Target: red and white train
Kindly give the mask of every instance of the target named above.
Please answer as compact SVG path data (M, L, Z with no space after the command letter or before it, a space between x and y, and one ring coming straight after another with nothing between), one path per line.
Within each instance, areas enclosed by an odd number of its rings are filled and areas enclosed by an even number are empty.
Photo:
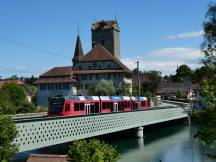
M74 116L90 114L97 113L106 113L122 111L144 110L149 109L148 100L146 97L142 97L124 96L67 96L63 97L53 97L49 98L48 115L49 116Z

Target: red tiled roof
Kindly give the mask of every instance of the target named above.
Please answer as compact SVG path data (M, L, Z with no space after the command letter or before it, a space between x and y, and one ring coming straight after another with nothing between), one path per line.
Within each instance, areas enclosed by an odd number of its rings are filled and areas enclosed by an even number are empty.
M33 83L35 84L50 83L72 83L77 81L71 77L53 77L55 78L51 77L46 77L44 78L40 78L36 81Z
M58 155L42 154L31 154L28 159L27 162L67 162L68 156L66 155Z
M79 70L73 71L75 75L76 74L82 74L80 75L85 74L93 74L108 73L118 73L125 72L125 70L120 70L116 69L108 70L110 69L106 70Z
M51 77L66 76L72 76L73 72L72 70L72 66L68 66L64 67L55 67L42 74L40 77Z
M20 85L24 85L24 83L22 81L18 80L0 80L0 88L6 83L14 83Z
M142 75L138 76L140 77L140 84L142 84L144 82L150 82L150 78L146 75ZM137 74L133 74L132 79L133 84L138 85L138 78Z
M101 20L103 21L98 21L93 23L92 28L92 30L105 29L114 29L119 30L119 27L117 22L113 20L105 20L107 21Z
M159 85L159 90L158 88L157 93L176 93L178 90L184 93L188 93L192 88L193 90L193 84L189 82L183 82L185 83L179 82L164 82Z
M110 61L108 60L113 61L117 64L124 70L131 73L131 71L118 59L111 54L111 52L109 52L106 48L99 44L98 44L94 46L85 56L80 59L81 63L83 61Z

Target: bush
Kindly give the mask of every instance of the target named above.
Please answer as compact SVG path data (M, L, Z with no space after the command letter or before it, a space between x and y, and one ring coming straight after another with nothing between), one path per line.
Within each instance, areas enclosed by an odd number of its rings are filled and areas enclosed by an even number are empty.
M21 103L20 104L17 108L17 113L25 113L34 112L36 110L36 106L32 104L27 101L24 101Z
M26 101L26 96L21 86L14 83L7 83L3 85L2 90L9 94L12 102L13 102L15 106L19 106L25 99Z
M3 162L3 161L5 162L10 161L11 157L18 151L18 147L13 143L12 143L18 132L17 132L15 124L10 116L1 115L0 118L0 161Z
M105 142L95 139L94 139L87 142L86 140L82 140L74 141L70 147L68 154L70 158L70 162L116 162L119 158L119 153L116 148L111 145L105 143Z
M16 107L12 101L11 100L10 95L9 93L2 90L0 90L0 115L3 114L15 114L16 112Z

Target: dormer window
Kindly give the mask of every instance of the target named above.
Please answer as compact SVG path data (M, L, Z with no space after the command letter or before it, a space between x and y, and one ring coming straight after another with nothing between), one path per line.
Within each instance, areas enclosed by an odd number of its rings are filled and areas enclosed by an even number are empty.
M108 63L107 68L110 69L111 67L110 63L109 65Z
M96 68L97 67L97 63L95 63L97 62L93 63L93 68Z

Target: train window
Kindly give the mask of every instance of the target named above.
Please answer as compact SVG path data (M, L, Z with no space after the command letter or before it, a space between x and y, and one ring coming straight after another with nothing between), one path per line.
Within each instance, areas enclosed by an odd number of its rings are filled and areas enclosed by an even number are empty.
M141 103L141 106L145 106L145 104L143 100Z
M74 103L74 111L79 111L79 103Z
M102 102L102 109L106 109L107 107L107 106L106 102Z
M90 109L91 113L95 113L95 103L91 103L90 105Z
M65 111L70 111L70 104L66 104Z
M125 101L124 104L124 108L125 108L129 107L127 105L127 101Z
M99 103L95 103L95 113L98 113L99 111Z
M111 112L112 110L113 112L113 103L111 102L109 102Z
M129 109L130 105L130 101L127 102L127 106Z
M80 103L80 111L84 111L84 103Z

